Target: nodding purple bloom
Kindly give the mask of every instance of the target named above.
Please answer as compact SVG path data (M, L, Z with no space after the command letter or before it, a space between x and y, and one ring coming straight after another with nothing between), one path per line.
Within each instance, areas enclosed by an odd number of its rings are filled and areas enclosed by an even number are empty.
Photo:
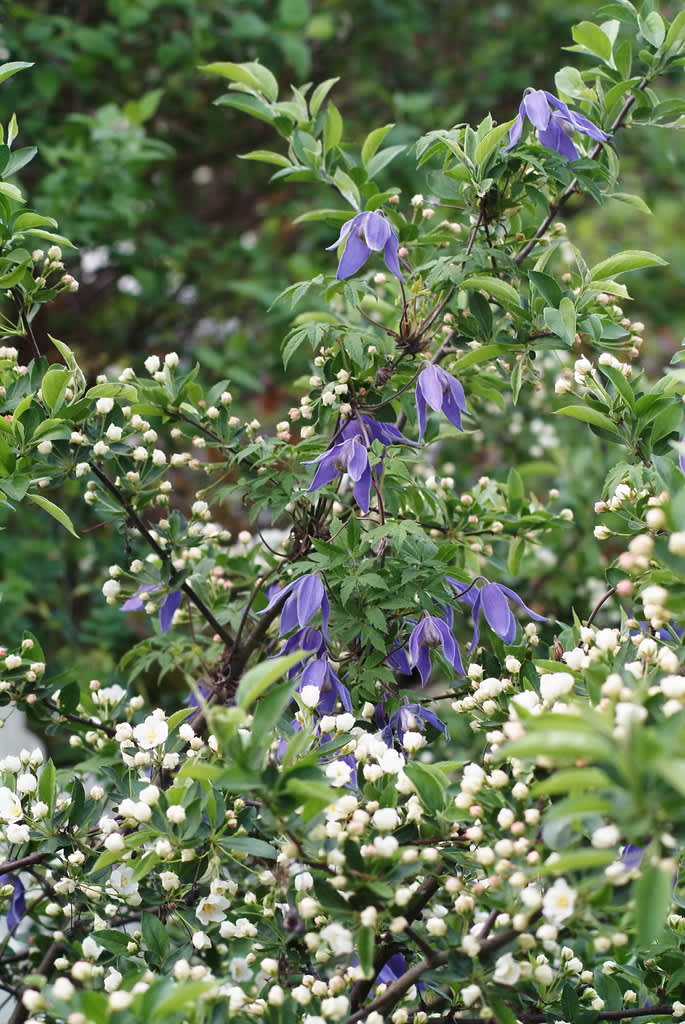
M0 876L0 886L8 885L12 885L14 889L10 902L6 918L8 930L12 931L17 927L26 911L25 894L24 886L19 877L13 874L4 874Z
M372 474L368 453L368 446L375 440L386 446L397 444L414 444L391 424L376 421L366 414L347 421L338 434L336 443L315 459L304 461L303 465L317 464L318 467L307 493L310 493L331 482L344 473L348 474L353 483L353 496L361 511L365 514L369 511L369 505Z
M588 119L582 115L570 110L567 105L545 90L527 89L519 108L519 113L509 132L509 144L504 151L510 150L520 141L526 118L535 127L540 143L572 161L578 159L579 153L570 138L573 133L580 132L599 142L605 142L610 136Z
M333 670L327 658L314 659L304 669L297 689L301 691L304 686L312 685L317 687L320 692L320 698L316 710L322 715L330 715L339 699L346 712L352 712L352 703L350 693Z
M383 251L386 268L399 280L403 280L399 264L398 248L399 244L398 237L384 216L376 212L362 212L343 224L338 239L326 251L335 250L341 243L345 243L343 252L339 262L336 276L340 280L350 277L362 267L372 252Z
M386 659L387 665L395 671L403 675L411 676L413 669L406 650L403 646L398 646L389 653Z
M165 597L159 608L159 621L161 633L166 633L171 629L174 615L180 606L183 595L181 590L173 590ZM147 592L155 592L161 589L159 585L144 585L139 587L136 593L121 606L123 611L137 611L144 610L145 604L141 596Z
M303 628L320 609L322 617L322 628L324 636L327 636L329 616L329 603L324 584L316 573L304 575L273 594L267 606L260 614L264 614L283 602L279 629L281 637L298 627Z
M480 632L480 615L482 611L490 628L506 643L511 643L516 637L517 623L507 601L512 600L525 610L528 615L536 621L546 621L545 617L536 613L526 605L514 591L504 585L485 581L483 586L477 589L474 584L469 588L449 575L445 578L457 592L457 599L468 604L472 610L474 628L471 649L475 650L478 643Z
M426 405L430 406L434 411L442 411L451 424L462 430L461 415L466 409L466 403L464 389L457 379L436 364L429 364L419 375L416 386L416 401L420 439L423 439L426 423Z
M398 741L402 744L406 731L422 731L427 723L442 732L445 736L449 737L447 728L437 715L421 705L413 703L407 703L396 711L388 720L381 733L381 737L388 746L392 745L393 734L396 734ZM378 711L380 706L376 706Z
M437 617L426 614L415 626L409 638L409 652L414 664L420 675L422 684L424 687L431 673L430 650L441 648L446 661L462 676L464 671L457 642L445 621Z
M312 492L329 483L346 472L353 483L353 496L361 511L365 514L369 512L371 481L372 477L367 448L357 437L351 437L336 444L318 457L302 464L319 464L307 493Z

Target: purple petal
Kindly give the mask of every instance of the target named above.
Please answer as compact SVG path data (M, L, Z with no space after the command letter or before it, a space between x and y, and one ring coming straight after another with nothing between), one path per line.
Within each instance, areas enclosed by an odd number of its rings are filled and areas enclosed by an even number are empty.
M6 919L8 928L11 932L17 927L26 911L25 896L25 890L23 884L18 876L11 874L4 874L0 876L0 885L4 885L13 884L14 891L10 901Z
M346 238L352 229L359 216L357 215L350 219L343 224L341 228L340 233L336 241L326 248L326 251L335 250Z
M388 446L395 444L415 445L415 443L406 438L393 424L386 422L374 420L371 416L363 415L362 419L369 435L372 439L380 441L383 445Z
M183 595L181 590L174 590L164 600L161 605L159 611L159 617L160 629L162 633L166 633L170 630L175 612L177 611L181 604Z
M575 128L579 131L589 136L597 141L607 141L611 136L602 130L587 118L577 112L569 111L570 119Z
M557 118L552 118L548 128L544 131L539 132L539 140L541 144L565 157L570 160L578 159L579 154L575 146L565 131Z
M368 258L371 250L359 237L354 230L348 237L337 271L336 276L339 280L345 279L353 275L361 268Z
M400 267L399 260L399 243L397 235L391 231L390 236L384 247L384 261L386 266L395 277L401 281L404 280Z
M369 462L367 449L356 437L348 441L344 442L345 452L346 470L352 481L356 483L361 480L365 473L369 468Z
M362 215L362 220L359 228L360 234L369 249L373 251L381 251L386 245L392 232L390 226L383 215L373 212L369 212Z
M549 107L548 94L542 90L532 90L523 98L522 105L528 119L538 131L542 131L546 129L549 123L551 113Z
M422 440L425 432L426 420L426 401L418 384L417 385L415 395L419 433L419 439Z
M282 588L276 584L269 588L270 598L268 605L260 612L257 614L264 614L272 609L280 602L286 598L296 586L298 581L296 580Z
M522 105L521 105L518 116L516 118L509 131L509 140L508 144L505 148L506 153L517 145L522 135L525 118L525 112L522 112Z
M493 631L501 637L506 642L511 642L516 632L516 624L506 598L496 583L488 583L482 587L480 592L481 604L486 620Z
M365 514L369 512L370 499L371 481L372 477L370 468L367 460L367 467L365 472L354 485L353 490L353 496L361 511Z
M335 459L342 445L337 445L319 457L319 465L316 471L311 484L306 493L312 492L325 485L330 483L335 479L340 476L340 471L335 464Z
M441 377L442 372L438 366L434 365L428 365L420 374L417 383L417 389L420 388L424 398L433 410L437 411L441 408L445 390L443 381Z
M309 574L300 578L297 590L297 619L300 627L304 627L320 608L325 594L325 590L322 582L316 574Z
M121 607L121 610L126 611L139 611L144 609L144 603L138 596L133 596L126 601Z

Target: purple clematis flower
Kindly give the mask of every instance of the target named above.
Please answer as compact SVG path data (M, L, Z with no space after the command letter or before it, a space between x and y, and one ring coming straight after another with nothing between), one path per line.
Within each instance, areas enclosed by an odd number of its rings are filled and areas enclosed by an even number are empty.
M434 411L442 411L449 421L458 429L462 430L461 414L466 408L466 403L464 389L457 379L436 364L429 364L419 375L416 386L416 401L419 429L419 438L423 439L426 422L426 405L430 406Z
M573 133L580 132L602 143L611 137L583 115L570 110L567 105L545 90L527 89L519 108L519 113L509 132L509 144L504 151L512 149L521 139L525 121L527 118L537 131L539 141L546 147L571 160L579 159L579 153L570 138Z
M390 423L378 422L366 414L349 420L338 433L335 444L313 460L304 461L303 465L317 464L317 468L307 494L331 482L343 473L347 473L353 483L353 496L361 511L365 514L369 511L369 505L372 474L368 453L368 446L374 441L378 441L385 446L400 444L415 445Z
M415 626L409 638L409 652L414 664L420 675L422 684L424 687L431 673L430 650L440 648L448 663L461 675L465 674L457 642L445 621L437 617L426 614Z
M304 575L273 594L267 606L260 614L264 614L283 602L279 629L281 637L290 632L298 626L301 628L305 627L317 611L321 610L323 635L327 636L329 613L329 603L324 584L316 573Z
M162 602L159 609L159 620L161 633L167 633L171 628L174 614L180 606L183 595L181 590L174 590L167 595ZM145 605L141 595L147 592L154 592L160 590L160 586L154 585L142 585L137 592L122 605L122 611L137 611L144 610Z
M340 680L332 668L327 658L323 657L311 661L304 669L298 688L300 691L304 686L311 685L316 686L320 692L320 698L316 710L323 715L330 715L339 699L346 712L352 712L352 703L350 694L347 688Z
M349 437L330 448L315 459L306 461L304 465L317 464L318 466L307 494L331 482L346 472L353 484L353 496L361 511L366 514L369 510L371 482L372 478L367 448L358 437Z
M399 264L398 250L399 246L398 237L384 216L376 212L364 212L358 214L343 224L338 238L331 246L327 247L327 251L336 249L341 243L345 243L342 255L340 259L336 275L339 280L350 277L362 267L372 252L383 251L386 267L398 280L403 280Z
M9 873L0 875L0 886L8 885L12 885L14 889L10 902L7 914L7 926L10 931L14 930L18 925L26 911L25 894L25 890L23 884L18 876Z
M413 703L406 703L396 711L386 720L382 705L377 705L375 719L379 726L383 721L387 722L381 732L381 737L387 745L392 745L393 733L397 736L398 742L402 743L405 733L409 731L422 731L427 723L449 737L447 728L437 715L421 705Z
M645 852L645 848L634 844L626 844L621 851L621 860L626 870L631 871L639 868L644 857Z
M513 600L526 611L528 615L536 621L546 621L545 617L538 614L528 607L514 591L504 585L485 581L483 586L477 589L474 584L470 587L447 575L446 579L457 592L457 599L466 603L471 607L474 623L474 630L471 649L475 650L478 643L480 632L480 614L482 610L489 627L506 643L511 643L516 636L517 622L509 606L508 599Z
M297 651L302 652L302 660L292 667L287 674L287 678L292 679L301 672L305 664L310 657L321 658L325 657L325 646L322 632L308 625L293 634L284 642L278 656L284 656Z

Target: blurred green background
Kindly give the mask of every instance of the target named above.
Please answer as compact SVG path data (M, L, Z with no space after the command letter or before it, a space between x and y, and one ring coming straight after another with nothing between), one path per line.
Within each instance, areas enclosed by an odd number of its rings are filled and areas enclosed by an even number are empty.
M597 15L593 0L473 3L460 0L69 0L5 1L0 29L1 58L35 62L34 68L5 82L0 93L2 119L17 111L23 145L39 145L39 157L21 173L33 207L58 219L62 231L80 248L67 261L81 288L50 306L37 327L46 351L48 331L75 347L89 372L141 363L148 354L177 350L187 362L200 361L207 379L229 377L244 409L268 422L282 417L289 404L278 348L292 316L286 303L266 313L275 296L288 284L318 273L329 234L319 225L292 226L294 218L320 200L310 185L269 183L269 167L237 159L240 152L275 147L270 127L212 101L224 91L220 80L197 69L216 60L260 60L274 71L282 85L342 77L333 97L346 120L346 138L359 139L379 124L396 122L391 142L412 142L426 130L480 119L489 109L499 121L511 118L527 85L554 90L554 72L577 56L563 53L573 22ZM3 590L2 620L7 639L30 627L42 638L54 671L65 671L78 680L109 674L134 639L124 616L99 598L102 567L121 558L122 540L90 518L74 483L71 512L83 539L74 542L45 518L8 522L0 538ZM648 322L647 358L655 370L669 358L685 329L682 295L685 272L679 212L685 174L685 145L681 132L626 130L619 143L625 169L624 190L642 194L655 212L653 217L623 204L579 205L566 217L570 236L594 261L623 246L653 249L672 262L669 270L631 281L635 300L630 315ZM573 579L584 579L598 552L591 535L591 503L604 468L594 452L569 448L568 478L586 482L574 495L577 533L563 542L575 563L552 579L560 604L573 599ZM502 420L502 438L512 446L506 463L523 458L532 428L522 429L516 443ZM388 178L408 195L425 188L397 162Z

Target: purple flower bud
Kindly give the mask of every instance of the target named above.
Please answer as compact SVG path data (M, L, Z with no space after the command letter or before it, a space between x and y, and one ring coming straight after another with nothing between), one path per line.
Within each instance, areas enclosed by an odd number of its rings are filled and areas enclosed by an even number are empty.
M442 411L449 421L458 429L462 430L461 415L466 409L466 403L464 389L457 379L436 364L429 364L419 375L416 386L416 401L419 429L419 438L423 438L426 422L426 405L430 406L434 411Z
M464 671L457 642L445 621L435 616L425 615L414 628L409 639L409 651L413 662L421 677L421 683L425 686L431 672L430 655L430 650L440 647L445 658L455 671L462 675Z

